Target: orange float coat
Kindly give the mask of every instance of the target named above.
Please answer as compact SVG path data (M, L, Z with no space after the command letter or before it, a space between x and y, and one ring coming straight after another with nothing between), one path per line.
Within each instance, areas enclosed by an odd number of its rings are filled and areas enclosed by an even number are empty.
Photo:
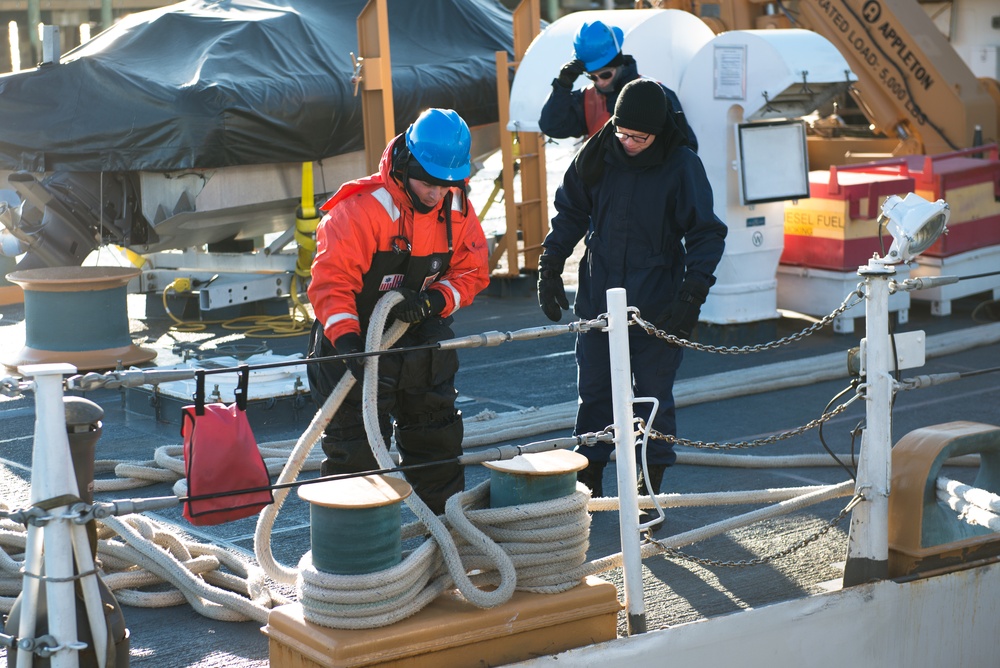
M409 195L390 173L394 148L405 140L400 134L387 147L381 159L378 173L343 185L320 209L326 213L317 228L317 246L308 293L311 304L328 340L332 341L349 332L362 333L378 300L385 292L400 287L441 292L446 306L439 315L445 318L469 303L489 282L488 251L482 227L463 189L455 187L430 213L422 214L414 209ZM450 243L445 205L451 205Z

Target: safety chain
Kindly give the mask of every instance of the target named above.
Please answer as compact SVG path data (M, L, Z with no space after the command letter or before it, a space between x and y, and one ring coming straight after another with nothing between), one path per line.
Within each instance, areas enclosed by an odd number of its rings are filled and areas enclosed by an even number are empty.
M69 520L76 524L84 524L94 518L93 508L80 500L77 496L67 494L58 496L37 503L28 508L12 510L0 509L0 518L9 520L25 526L45 527L54 520ZM51 514L51 510L62 506L68 507L68 512L58 515Z
M827 522L825 526L809 536L800 540L776 553L749 560L722 561L698 557L683 552L676 548L666 546L663 542L654 538L647 532L646 539L662 548L666 556L695 563L707 567L746 567L766 564L794 553L822 537L839 524L842 519L847 516L856 505L864 499L863 495L856 494L837 516Z
M575 436L579 445L591 447L599 443L613 443L615 440L615 433L613 424L600 431L594 432L589 432Z
M0 380L0 394L12 398L20 398L24 396L24 392L31 389L32 384L15 377L6 377Z
M678 445L701 449L727 450L734 449L746 449L763 446L793 437L820 426L841 413L863 395L857 392L851 399L828 412L802 426L770 436L749 441L743 441L732 443L712 443L701 441L693 441L668 434L664 434L653 429L649 430L650 438L663 440ZM645 429L645 421L636 417L640 430Z
M584 333L592 330L603 330L608 328L609 313L599 314L597 318L590 320L580 320L568 324L569 332ZM630 306L630 311L635 310L635 314L639 312Z
M87 648L86 643L76 642L65 645L59 645L53 635L44 635L37 638L19 638L12 635L0 633L0 646L17 649L18 651L32 653L42 658L48 658L57 652L66 649L82 650Z
M90 372L85 374L71 376L66 379L65 384L67 390L91 391L99 389L116 389L121 387L123 379L119 372L107 372L103 374L94 372Z
M46 511L36 505L26 509L9 510L0 510L0 518L8 520L26 526L30 525L39 527L43 527L56 518Z
M88 646L85 642L76 641L63 644L59 644L54 636L48 634L37 638L30 638L12 639L16 644L18 651L32 653L43 659L48 658L59 652L68 650L81 651L86 650Z
M767 351L798 341L820 330L846 311L864 301L863 283L859 283L855 290L848 294L840 306L832 312L803 330L769 343L746 346L731 346L727 347L702 344L677 337L662 330L657 329L652 323L641 318L637 310L630 308L632 321L640 326L649 334L667 341L675 345L705 352L724 354L747 354Z

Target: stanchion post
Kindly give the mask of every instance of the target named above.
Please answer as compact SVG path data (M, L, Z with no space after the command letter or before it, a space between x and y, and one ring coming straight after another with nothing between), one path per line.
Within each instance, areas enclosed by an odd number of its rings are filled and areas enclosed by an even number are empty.
M620 532L623 556L623 568L625 591L625 603L628 616L628 629L630 635L646 632L646 623L642 582L641 540L639 528L633 409L632 382L628 336L628 319L626 291L620 287L607 290L607 298L609 314L608 320L613 410L614 417L620 522Z
M866 267L859 268L859 274L865 277L866 291L866 330L863 344L866 385L866 425L862 439L855 493L862 494L865 500L853 509L849 535L848 550L843 581L844 587L888 578L888 500L891 469L891 407L894 381L891 376L893 356L889 336L889 284L895 273L895 268L874 257Z
M68 364L54 363L22 366L18 370L23 376L32 378L34 383L36 416L33 448L30 499L32 505L66 494L77 494L66 430L62 388L62 376L76 373L76 367ZM49 660L51 668L79 668L79 655L75 649L67 649L78 645L73 561L72 528L66 519L54 519L43 528L29 525L28 536L33 542L30 551L26 550L25 572L41 575L44 562L45 588L48 618L48 632L62 649L54 653ZM35 635L37 601L39 584L36 578L25 575L23 584L25 596L19 631L20 638L31 638ZM31 668L33 653L20 651L17 658L17 668ZM47 511L54 517L67 514L68 506L63 505ZM39 555L42 536L44 534L44 553Z

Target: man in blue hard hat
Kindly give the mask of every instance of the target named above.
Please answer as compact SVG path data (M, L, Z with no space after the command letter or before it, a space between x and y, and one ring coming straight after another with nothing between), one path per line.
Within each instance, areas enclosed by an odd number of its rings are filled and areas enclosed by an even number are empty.
M384 151L378 173L343 185L320 209L325 213L316 231L317 246L308 293L316 318L309 342L310 358L363 352L364 340L376 303L389 289L401 292L405 298L391 309L390 318L411 324L394 345L398 348L414 347L453 338L451 315L472 300L489 282L487 243L480 222L467 196L467 180L471 172L471 132L463 119L451 109L430 109L423 112L405 132L392 139ZM425 349L379 357L378 420L383 439L388 443L393 427L403 466L450 460L435 466L409 469L404 473L415 492L437 514L442 514L448 497L464 490L464 470L452 460L462 454L463 426L461 412L455 409L458 360L455 350ZM325 430L322 445L326 457L321 468L322 475L367 471L379 468L369 444L362 413L362 386L360 381L353 386ZM345 373L363 380L364 357L307 365L308 379L313 397L321 407Z
M539 124L540 131L552 138L589 137L598 132L612 115L620 91L628 83L640 77L634 57L622 53L623 31L617 26L609 26L601 21L581 25L574 41L574 59L565 64L552 83L552 89L542 109ZM692 150L697 151L697 140L685 117L676 93L661 84L678 127L686 137L686 143ZM592 83L584 89L574 90L575 81L584 73Z

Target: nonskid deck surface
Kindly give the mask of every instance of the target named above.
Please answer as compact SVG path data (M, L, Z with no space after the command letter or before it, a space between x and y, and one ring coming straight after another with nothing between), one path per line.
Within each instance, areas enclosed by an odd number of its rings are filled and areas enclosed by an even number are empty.
M754 567L727 567L654 557L643 562L648 627L654 629L824 591L825 583L839 579L846 550L846 523L790 557ZM461 369L457 378L462 412L470 418L486 411L501 413L574 401L576 369L571 335L492 348L460 350ZM132 666L267 666L267 642L255 622L229 623L209 620L184 605L157 609L124 608L130 634ZM678 427L683 437L710 442L738 442L793 429L819 416L831 399L848 384L847 378L679 408ZM959 419L996 424L1000 390L998 374L984 374L964 381L898 396L893 414L894 441L915 428ZM832 500L801 513L731 532L684 549L692 555L726 563L769 556L814 533L839 512L847 500ZM790 469L727 468L679 465L667 471L662 491L685 493L787 487L840 482L847 474L836 466ZM103 433L97 447L98 460L148 460L157 446L180 442L179 428L124 409L119 391L101 389L85 395L105 409ZM0 489L5 499L24 502L30 471L34 410L31 398L0 401ZM773 352L734 357L687 351L679 382L742 367L843 352L857 343L858 335L838 335L826 329L802 342ZM482 298L456 315L456 336L494 330L506 331L547 324L532 297ZM292 566L309 547L308 508L292 493L280 516L273 544L277 559ZM251 554L253 547L253 518L212 527L191 527L176 508L156 514L197 540L216 542ZM975 326L970 312L981 299L969 298L956 302L950 318L933 318L926 306L914 305L909 323L900 331L925 330L929 337ZM161 351L161 363L172 360L174 339L225 341L229 333L219 330L197 335L167 333L167 320L133 320L133 334ZM1000 357L1000 345L996 344L929 360L919 374L992 368ZM688 530L752 508L721 506L667 510L667 536ZM589 560L620 551L617 516L611 512L594 513ZM863 419L863 407L857 405L825 424L824 439L837 454L851 450L850 432ZM751 456L824 452L814 430L776 445L735 452ZM0 307L0 340L5 351L23 343L23 306ZM301 411L298 421L255 430L258 443L297 438L313 415L312 405ZM169 485L162 483L115 495L99 494L99 500L169 495ZM301 353L305 338L267 340L275 354ZM804 321L785 318L776 325L779 338L804 327ZM487 479L483 467L471 467L467 488ZM607 467L605 493L615 494L615 467ZM569 427L517 441L522 442L569 434ZM949 470L950 476L971 482L971 469ZM602 575L621 586L620 569ZM619 618L620 635L626 631L624 615ZM413 517L404 509L404 522Z

